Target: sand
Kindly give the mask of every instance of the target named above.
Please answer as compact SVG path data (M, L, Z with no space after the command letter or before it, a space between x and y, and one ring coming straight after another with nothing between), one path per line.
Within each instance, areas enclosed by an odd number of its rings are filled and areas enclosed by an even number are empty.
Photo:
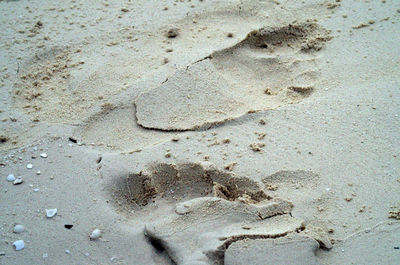
M400 140L400 48L400 6L395 0L377 1L274 1L76 1L4 1L0 2L1 39L0 66L0 197L0 264L396 264L400 263L400 168L398 144ZM23 240L25 248L17 251L12 244ZM57 213L47 218L46 209L57 209Z

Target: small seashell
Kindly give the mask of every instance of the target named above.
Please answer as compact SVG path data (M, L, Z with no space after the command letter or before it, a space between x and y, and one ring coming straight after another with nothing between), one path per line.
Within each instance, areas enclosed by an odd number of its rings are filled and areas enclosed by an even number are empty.
M47 158L47 154L46 153L42 153L41 152L40 157L45 158Z
M33 165L31 164L27 164L26 168L27 166L27 169L32 169L33 167Z
M22 240L18 240L14 242L13 245L14 246L16 251L18 251L24 249L24 241Z
M50 218L54 217L57 213L57 209L46 209L46 215L49 219Z
M9 174L7 177L7 181L11 182L15 180L16 179L14 175L13 174Z
M95 229L95 231L94 229L90 235L90 239L92 240L96 240L100 238L101 236L101 230L97 229Z
M25 227L22 225L15 225L13 231L15 233L21 233L25 231Z
M23 181L22 177L18 177L18 178L14 180L13 185L18 185L23 183Z

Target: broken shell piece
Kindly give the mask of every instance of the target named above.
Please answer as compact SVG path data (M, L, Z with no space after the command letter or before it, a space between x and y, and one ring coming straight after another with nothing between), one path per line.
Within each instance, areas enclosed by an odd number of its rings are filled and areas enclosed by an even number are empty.
M13 231L15 233L20 233L24 232L25 228L23 225L15 225Z
M31 164L27 164L26 168L27 166L27 169L32 169L33 167L33 165Z
M7 181L11 182L15 180L16 179L14 175L13 174L9 174L7 177Z
M46 209L46 215L49 219L50 218L54 217L57 213L57 209Z
M97 229L95 229L95 231L94 229L90 235L90 240L96 240L100 238L101 236L101 230Z
M179 203L177 204L176 205L175 212L180 215L183 215L191 212L190 207L190 206L183 203Z
M41 152L40 157L45 158L47 158L47 154L46 153L42 153Z
M18 177L18 178L14 180L13 185L18 185L23 183L23 181L22 177Z
M13 245L14 246L16 251L18 251L24 249L24 241L22 240L18 240L14 242Z

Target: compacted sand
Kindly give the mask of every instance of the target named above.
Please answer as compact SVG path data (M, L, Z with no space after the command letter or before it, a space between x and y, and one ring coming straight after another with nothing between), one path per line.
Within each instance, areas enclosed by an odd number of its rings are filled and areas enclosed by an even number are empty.
M400 3L396 1L339 0L187 1L86 1L0 0L0 213L0 264L330 264L400 264Z

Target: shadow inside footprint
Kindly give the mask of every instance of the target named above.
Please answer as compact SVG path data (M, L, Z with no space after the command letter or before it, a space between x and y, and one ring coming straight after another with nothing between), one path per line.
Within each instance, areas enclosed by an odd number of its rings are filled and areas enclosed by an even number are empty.
M172 164L159 163L151 165L138 174L129 174L121 179L118 185L119 187L115 195L120 198L124 199L128 205L132 205L136 209L144 207L151 202L156 203L161 202L174 203L200 197L209 197L213 196L232 201L238 200L245 202L257 202L271 198L262 191L258 183L247 178L235 176L234 174L221 171L210 164L186 163L176 165Z

